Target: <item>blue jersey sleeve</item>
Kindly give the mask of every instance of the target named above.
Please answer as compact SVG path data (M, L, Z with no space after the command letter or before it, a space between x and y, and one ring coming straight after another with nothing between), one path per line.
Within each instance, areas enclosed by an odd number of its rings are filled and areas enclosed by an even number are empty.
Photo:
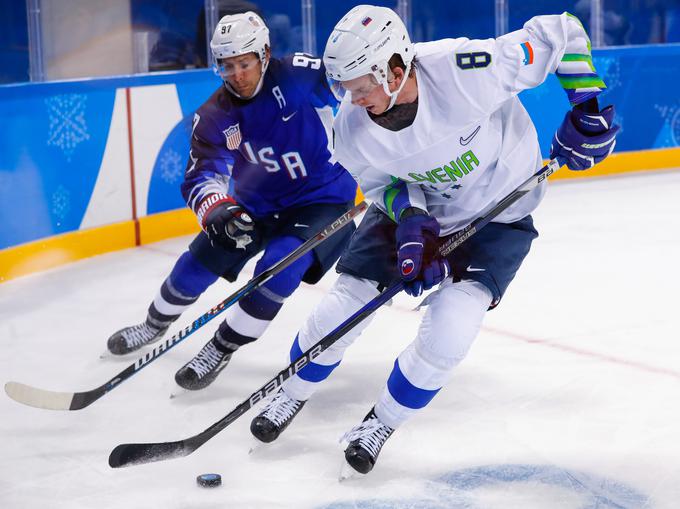
M195 113L193 121L190 152L184 180L181 186L181 192L188 206L197 214L202 200L210 194L216 194L227 195L231 176L231 170L234 164L234 154L226 147L226 133L221 132L215 118L216 111L211 103L212 98ZM234 124L238 123L234 119Z

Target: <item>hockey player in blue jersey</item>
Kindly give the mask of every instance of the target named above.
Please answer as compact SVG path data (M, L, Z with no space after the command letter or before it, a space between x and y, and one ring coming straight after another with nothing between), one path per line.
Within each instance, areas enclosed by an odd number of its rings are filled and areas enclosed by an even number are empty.
M373 202L338 263L339 278L299 330L290 352L291 362L378 295L381 290L402 279L405 291L414 297L439 284L439 288L428 296L428 306L415 339L398 355L386 383L365 418L346 435L345 461L355 470L365 474L373 468L383 445L397 428L424 409L450 379L455 367L464 359L481 326L485 313L498 305L537 236L531 215L545 194L545 181L515 202L443 260L436 248L471 222L500 204L504 198L543 166L536 130L516 94L541 84L551 72L557 75L572 106L554 136L550 155L573 170L586 170L607 157L614 148L617 131L613 107L599 108L597 97L605 86L592 64L589 39L579 20L567 13L557 16L536 16L521 29L495 39L473 40L459 38L412 44L403 22L389 8L360 5L343 17L329 37L323 59L334 88L344 97L334 122L335 156L358 180L364 195ZM365 319L289 379L251 424L251 432L264 443L276 440L342 359L345 350L371 321Z
M332 109L338 103L329 88L321 60L300 53L280 60L270 57L269 32L262 19L252 12L222 17L211 40L211 50L224 83L194 114L190 155L181 191L189 207L194 211L203 230L180 257L150 306L145 322L118 331L108 339L108 349L116 355L127 354L160 339L173 321L219 278L234 281L248 260L263 251L254 271L259 273L271 266L350 208L356 195L356 183L341 165L333 162L328 146ZM195 390L207 387L226 366L235 350L260 337L300 282L316 283L338 258L354 229L351 225L321 244L227 310L225 318L212 338L197 355L176 373L175 380L183 388Z

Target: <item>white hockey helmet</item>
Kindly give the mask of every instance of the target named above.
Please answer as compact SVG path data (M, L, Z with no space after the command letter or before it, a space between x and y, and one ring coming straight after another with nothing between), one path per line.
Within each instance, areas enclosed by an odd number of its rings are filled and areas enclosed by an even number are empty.
M389 109L393 106L398 95L407 80L402 80L399 88L394 92L389 92L388 81L390 73L388 61L395 54L400 55L405 67L405 77L409 74L414 56L414 48L404 23L394 11L385 7L366 5L359 5L350 10L336 25L327 42L323 57L328 79L336 95L342 96L345 92L341 82L350 80L366 75L372 75L390 97Z
M233 89L227 79L225 68L220 64L220 60L249 53L255 53L262 64L262 75L255 91L251 97L257 94L260 90L268 63L267 54L267 49L270 45L269 30L260 16L254 12L249 11L242 13L224 16L218 23L213 34L210 44L211 51L215 62L215 70L222 78L228 90L233 94L240 97Z

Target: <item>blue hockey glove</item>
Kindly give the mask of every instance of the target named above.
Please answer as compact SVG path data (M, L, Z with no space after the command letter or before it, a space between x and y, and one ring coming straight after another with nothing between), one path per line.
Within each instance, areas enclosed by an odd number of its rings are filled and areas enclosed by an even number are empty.
M416 297L443 281L450 273L448 262L440 257L437 252L440 227L436 219L428 215L425 211L415 208L409 208L402 213L396 231L396 237L399 272L404 283L405 292L410 295Z
M214 193L205 197L199 206L197 216L204 231L208 236L213 246L218 245L228 249L245 249L248 244L257 240L257 232L254 222L248 213L229 196L222 194Z
M614 149L616 142L616 136L621 126L613 124L615 112L613 106L609 106L598 112L597 106L592 113L577 107L567 113L562 124L554 135L551 145L550 158L557 158L561 165L566 164L570 170L586 170L605 159Z

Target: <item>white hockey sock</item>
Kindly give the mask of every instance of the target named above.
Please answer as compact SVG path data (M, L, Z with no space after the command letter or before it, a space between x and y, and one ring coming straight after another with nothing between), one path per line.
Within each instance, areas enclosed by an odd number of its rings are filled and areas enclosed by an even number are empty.
M436 394L449 380L453 370L465 357L481 326L483 319L492 299L491 292L481 283L470 281L454 282L446 281L433 297L421 324L417 337L400 355L375 407L376 414L383 423L393 428L397 427L429 403Z
M321 300L300 330L297 338L299 349L304 352L339 325L350 316L372 299L379 294L376 282L359 278L343 273L339 277L330 292ZM372 314L351 330L313 361L313 363L322 367L317 370L328 376L331 370L323 368L332 366L340 361L346 349L361 333L368 325L372 319ZM319 386L322 381L315 377L316 382L306 378L304 370L299 375L295 375L285 382L283 387L289 397L299 400L307 400Z

